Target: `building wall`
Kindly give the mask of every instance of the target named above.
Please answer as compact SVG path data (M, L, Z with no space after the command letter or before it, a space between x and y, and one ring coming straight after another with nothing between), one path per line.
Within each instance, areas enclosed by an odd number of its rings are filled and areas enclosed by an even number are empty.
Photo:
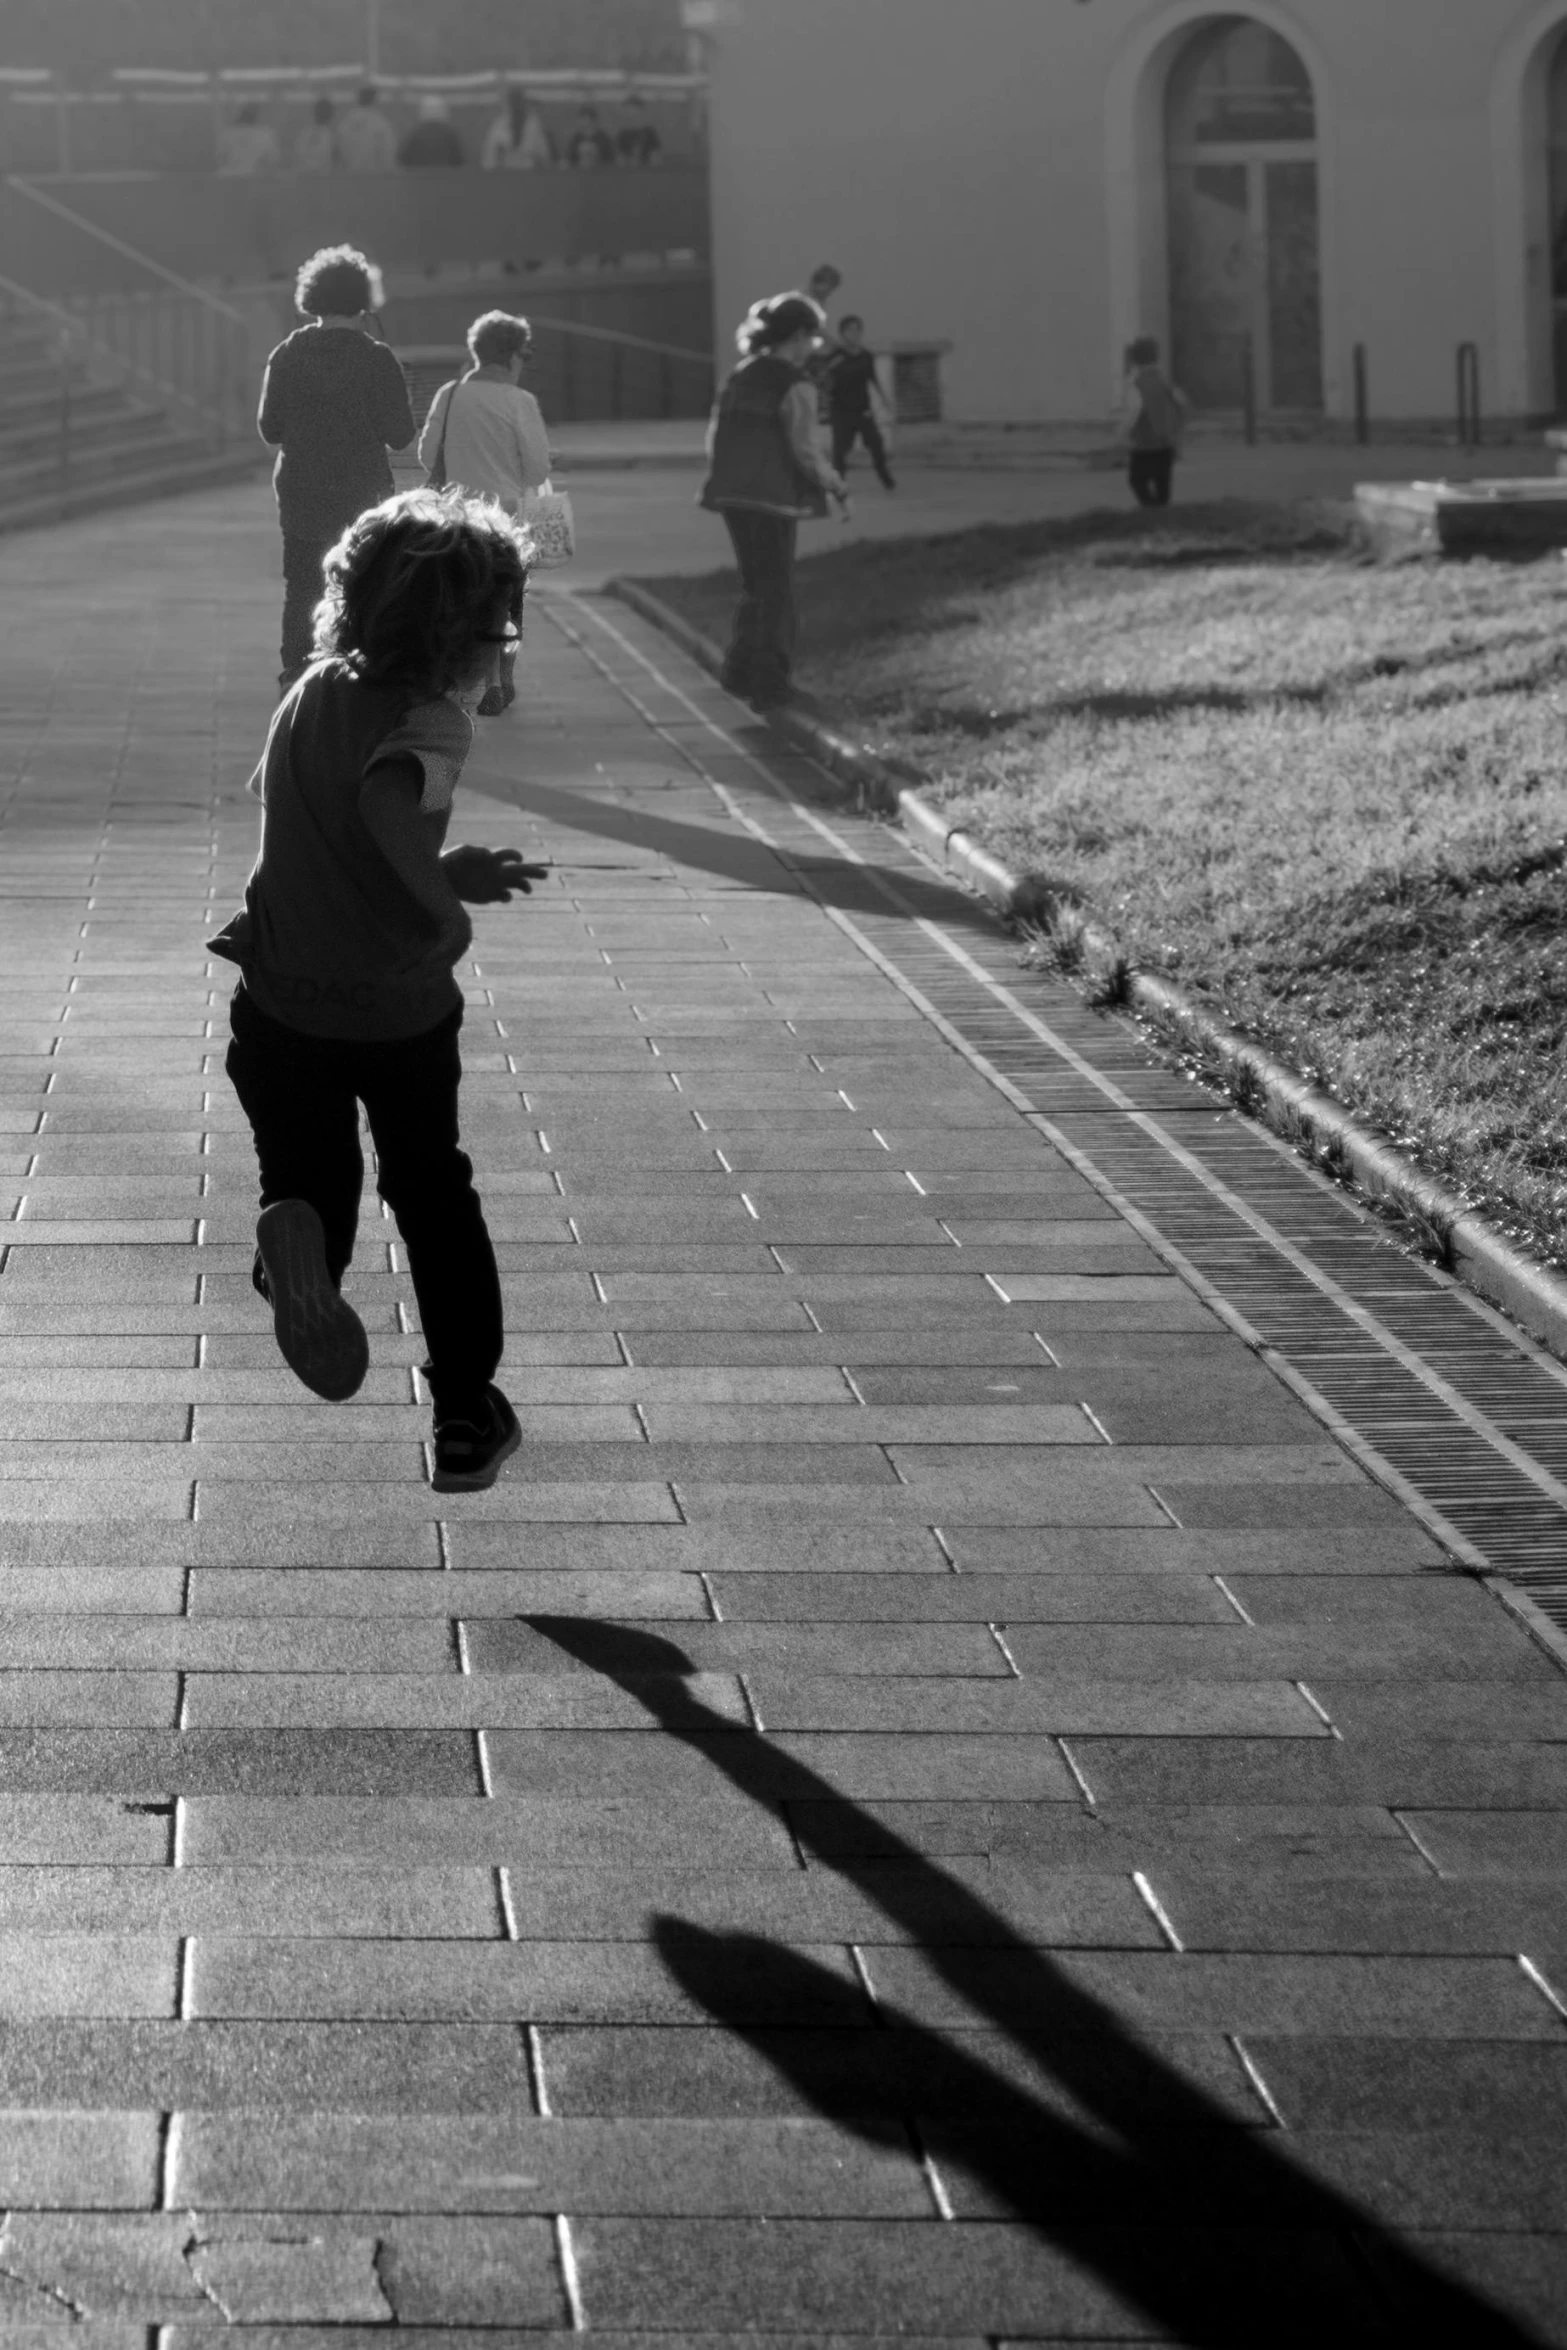
M841 302L865 313L872 342L946 338L948 413L972 420L1078 419L1102 414L1117 382L1119 349L1135 331L1165 331L1162 92L1168 66L1189 34L1220 12L1203 0L724 0L709 41L717 324L722 348L747 304L831 258L845 273ZM1543 175L1533 164L1544 115L1525 139L1542 58L1567 19L1564 0L1261 0L1247 11L1289 37L1312 71L1318 107L1326 405L1349 411L1352 346L1367 345L1375 409L1386 417L1442 417L1451 411L1456 344L1479 344L1488 407L1522 411L1551 405Z

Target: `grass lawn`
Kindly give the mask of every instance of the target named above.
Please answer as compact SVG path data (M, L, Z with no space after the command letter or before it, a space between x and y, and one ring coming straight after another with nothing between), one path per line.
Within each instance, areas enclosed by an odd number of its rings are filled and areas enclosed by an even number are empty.
M974 530L942 538L861 544L803 561L801 682L872 745L925 771L929 799L1015 870L1035 874L1113 933L1141 968L1162 970L1353 1106L1558 1264L1567 1256L1567 563L1374 566L1359 558L1337 511L1228 504ZM647 582L694 623L722 637L733 604L732 574Z

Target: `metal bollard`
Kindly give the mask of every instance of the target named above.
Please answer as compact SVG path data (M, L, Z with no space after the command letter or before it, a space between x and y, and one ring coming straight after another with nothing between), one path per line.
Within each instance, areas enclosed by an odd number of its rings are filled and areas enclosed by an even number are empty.
M1456 355L1456 413L1458 446L1462 449L1478 451L1482 444L1481 386L1479 348L1472 340L1458 344Z
M1252 336L1248 335L1241 337L1242 396L1244 435L1247 445L1255 445L1258 438L1258 414L1255 354Z
M1366 446L1370 441L1368 355L1365 343L1357 343L1353 350L1354 405L1355 435L1357 445Z

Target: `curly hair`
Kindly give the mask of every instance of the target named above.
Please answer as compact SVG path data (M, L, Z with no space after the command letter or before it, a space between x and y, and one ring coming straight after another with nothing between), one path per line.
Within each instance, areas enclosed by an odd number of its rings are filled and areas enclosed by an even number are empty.
M532 330L529 321L524 317L493 309L477 318L469 328L466 340L469 351L476 364L506 364L516 355L526 355L531 348Z
M328 553L322 568L327 590L316 609L314 658L341 658L367 684L393 689L406 704L439 697L471 675L481 647L503 612L519 627L532 546L524 530L495 502L452 489L425 489L404 492L362 513Z
M296 307L306 316L350 316L379 307L384 299L379 270L357 249L346 244L319 249L300 267L295 286Z
M754 303L736 332L736 343L742 355L753 355L776 347L803 330L820 336L826 322L826 315L821 305L807 295L792 290Z

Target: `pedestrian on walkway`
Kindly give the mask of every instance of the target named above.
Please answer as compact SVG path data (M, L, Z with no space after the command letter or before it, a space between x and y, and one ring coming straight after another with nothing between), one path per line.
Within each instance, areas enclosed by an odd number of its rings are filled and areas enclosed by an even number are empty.
M460 135L451 121L447 103L435 94L420 99L416 122L403 139L396 154L399 166L406 169L435 168L460 168L466 160Z
M398 1222L420 1311L434 1413L434 1488L445 1492L486 1488L521 1440L513 1412L494 1380L504 1341L496 1261L457 1126L462 996L453 968L472 943L467 903L505 902L544 875L516 850L444 845L455 785L473 738L472 710L520 616L529 550L519 530L491 503L428 490L407 492L362 515L329 554L313 664L276 712L252 786L264 804L261 846L241 910L211 944L240 967L226 1068L253 1130L261 1179L254 1285L272 1306L278 1346L302 1382L330 1401L355 1393L369 1364L366 1332L339 1290L353 1250L363 1175L357 1104L364 1103L376 1152L378 1189Z
M881 428L883 420L890 422L890 410L877 378L875 354L866 347L863 318L849 313L839 321L837 344L827 361L825 383L832 438L831 461L838 473L846 474L849 455L857 438L862 441L884 489L896 489Z
M537 399L520 381L531 357L532 332L527 318L490 310L473 322L466 338L472 364L465 375L438 388L420 434L417 452L434 485L454 484L471 494L493 497L519 520L529 494L549 482L551 464L547 433ZM515 700L515 651L503 656L498 679L479 704L479 715L496 716Z
M310 657L312 613L322 593L322 558L360 513L391 495L394 487L388 452L411 441L415 428L402 366L380 337L375 313L383 297L378 272L355 248L344 245L320 249L300 268L295 303L307 322L271 352L263 379L258 425L262 439L279 450L273 478L283 542L284 595L279 686L286 692Z
M742 359L726 381L712 415L708 438L709 473L700 495L701 505L724 516L741 578L741 595L721 680L730 692L762 709L788 701L797 630L794 567L798 521L825 516L833 499L846 520L850 511L846 485L821 448L814 389L805 366L821 337L825 316L818 302L790 291L755 303L736 333Z
M338 125L338 156L343 169L358 173L388 173L394 168L396 157L396 140L392 124L380 107L378 89L368 84L359 90L353 103L345 111Z
M538 109L522 84L512 83L506 90L503 109L490 125L482 142L480 160L483 169L526 169L548 168L554 161L554 147Z
M1159 365L1159 343L1152 337L1139 337L1126 347L1126 385L1120 432L1129 453L1129 485L1139 506L1166 507L1171 501L1173 468L1183 439L1187 402Z

